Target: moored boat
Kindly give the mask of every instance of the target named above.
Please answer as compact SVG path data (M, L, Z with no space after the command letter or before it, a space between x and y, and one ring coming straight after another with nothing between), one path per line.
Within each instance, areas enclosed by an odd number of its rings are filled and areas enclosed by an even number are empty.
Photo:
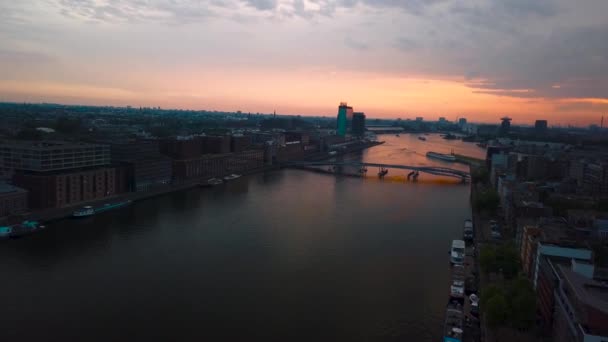
M131 204L132 200L128 200L115 203L107 203L99 207L87 206L73 212L72 217L77 218L87 217L92 216L96 214L115 209L121 208L130 204Z
M212 186L223 184L223 180L218 178L212 178L208 180L207 179L207 183Z
M465 241L469 241L473 240L474 236L474 231L473 224L472 220L468 219L464 221L463 237Z
M232 175L225 176L224 179L226 181L228 181L240 178L242 176L238 174L230 174Z
M34 233L46 228L44 225L40 225L39 222L35 221L26 220L19 224L8 226L0 227L0 239L16 238Z
M429 151L431 152L427 152L426 156L429 158L440 159L440 160L449 161L451 162L456 161L456 157L453 155L449 154L445 154Z
M426 137L422 136L418 136L418 139L422 141L426 141Z
M461 305L457 303L451 302L447 304L445 320L443 338L443 342L462 342L463 333L464 313Z

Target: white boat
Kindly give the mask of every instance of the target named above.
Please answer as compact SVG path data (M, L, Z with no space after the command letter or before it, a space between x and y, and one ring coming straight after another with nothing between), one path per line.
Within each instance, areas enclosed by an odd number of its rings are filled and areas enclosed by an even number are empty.
M73 212L73 217L84 217L91 216L95 214L95 209L91 206L86 206L82 208Z
M224 179L226 181L228 181L240 178L242 176L238 174L230 174L232 175L225 176Z
M450 262L454 265L461 265L464 263L465 251L465 241L461 240L453 240L452 245L452 247L450 253Z
M212 178L207 181L207 183L210 185L218 185L223 184L223 180L218 178Z
M429 158L440 159L440 160L449 161L451 162L456 161L456 157L454 155L448 154L443 154L430 151L432 152L427 152L426 156Z

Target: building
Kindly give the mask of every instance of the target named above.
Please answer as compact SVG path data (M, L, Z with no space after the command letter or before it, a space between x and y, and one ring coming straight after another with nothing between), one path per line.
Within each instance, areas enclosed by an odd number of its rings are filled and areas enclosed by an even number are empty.
M465 118L459 118L458 123L458 124L461 129L465 127L467 124L467 119Z
M547 120L536 120L535 123L535 133L539 135L543 135L547 133L548 128L548 124Z
M159 185L170 184L172 177L172 160L168 157L161 154L159 141L150 139L133 139L114 142L111 143L111 159L113 164L120 165L124 165L129 171L126 173L131 177L127 182L130 187L129 191L143 191Z
M37 172L44 172L65 170L88 167L106 166L110 164L110 149L108 145L102 144L88 144L82 143L39 141L6 141L0 143L0 171L5 174L11 177L15 170L19 170Z
M344 137L346 134L348 123L348 117L352 117L353 113L353 108L349 106L346 102L342 102L339 107L337 119L336 135Z
M60 208L67 207L90 201L99 200L104 198L113 196L117 194L116 181L116 169L112 167L99 167L95 168L64 170L48 172L40 172L20 171L14 175L14 180L15 184L28 190L28 204L31 209L37 209Z
M260 168L264 166L264 150L249 150L236 153L222 154L209 154L190 159L173 161L174 178L178 181L201 178L221 177L233 173L241 173Z
M0 218L15 215L22 214L28 210L27 200L28 194L27 190L23 189L4 183L0 183Z
M501 135L505 135L509 134L510 130L511 124L512 119L508 117L502 117L501 120L500 133Z
M175 159L182 159L193 158L201 155L203 150L203 142L201 136L188 136L184 137L179 137L167 139L160 141L160 149L161 153L171 157Z
M606 282L593 279L594 271L592 265L578 265L574 262L571 270L563 265L557 265L558 285L554 292L555 302L555 307L553 327L553 342L597 342L608 341L608 286Z
M222 154L229 153L231 149L231 140L230 136L207 136L203 138L203 149L202 154Z
M231 152L242 152L251 148L252 142L252 138L249 136L244 135L240 134L236 134L231 136L231 141L230 139L231 147Z
M357 112L353 114L352 132L353 135L361 137L364 136L365 132L365 123L366 117L364 113L360 112Z

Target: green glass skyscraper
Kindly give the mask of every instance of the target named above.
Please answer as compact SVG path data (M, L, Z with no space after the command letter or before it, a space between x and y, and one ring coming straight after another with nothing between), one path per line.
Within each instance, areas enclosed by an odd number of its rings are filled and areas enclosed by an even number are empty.
M347 126L347 122L349 114L352 116L353 108L348 106L346 102L342 102L339 107L337 119L337 123L336 134L338 136L342 136L342 137L346 135Z

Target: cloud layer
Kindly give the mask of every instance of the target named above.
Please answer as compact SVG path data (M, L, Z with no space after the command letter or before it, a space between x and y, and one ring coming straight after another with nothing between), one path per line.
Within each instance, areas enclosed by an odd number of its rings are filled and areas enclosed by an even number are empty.
M608 22L604 17L608 10L608 2L604 0L586 0L578 2L566 0L219 0L29 0L0 3L0 79L43 81L145 90L149 82L109 74L141 76L172 73L182 70L227 70L243 68L281 72L287 77L292 70L313 70L331 75L359 73L380 77L419 78L459 82L469 88L472 94L502 98L543 99L547 101L601 101L608 98ZM556 104L557 112L575 108ZM577 106L581 110L595 110L599 106Z

